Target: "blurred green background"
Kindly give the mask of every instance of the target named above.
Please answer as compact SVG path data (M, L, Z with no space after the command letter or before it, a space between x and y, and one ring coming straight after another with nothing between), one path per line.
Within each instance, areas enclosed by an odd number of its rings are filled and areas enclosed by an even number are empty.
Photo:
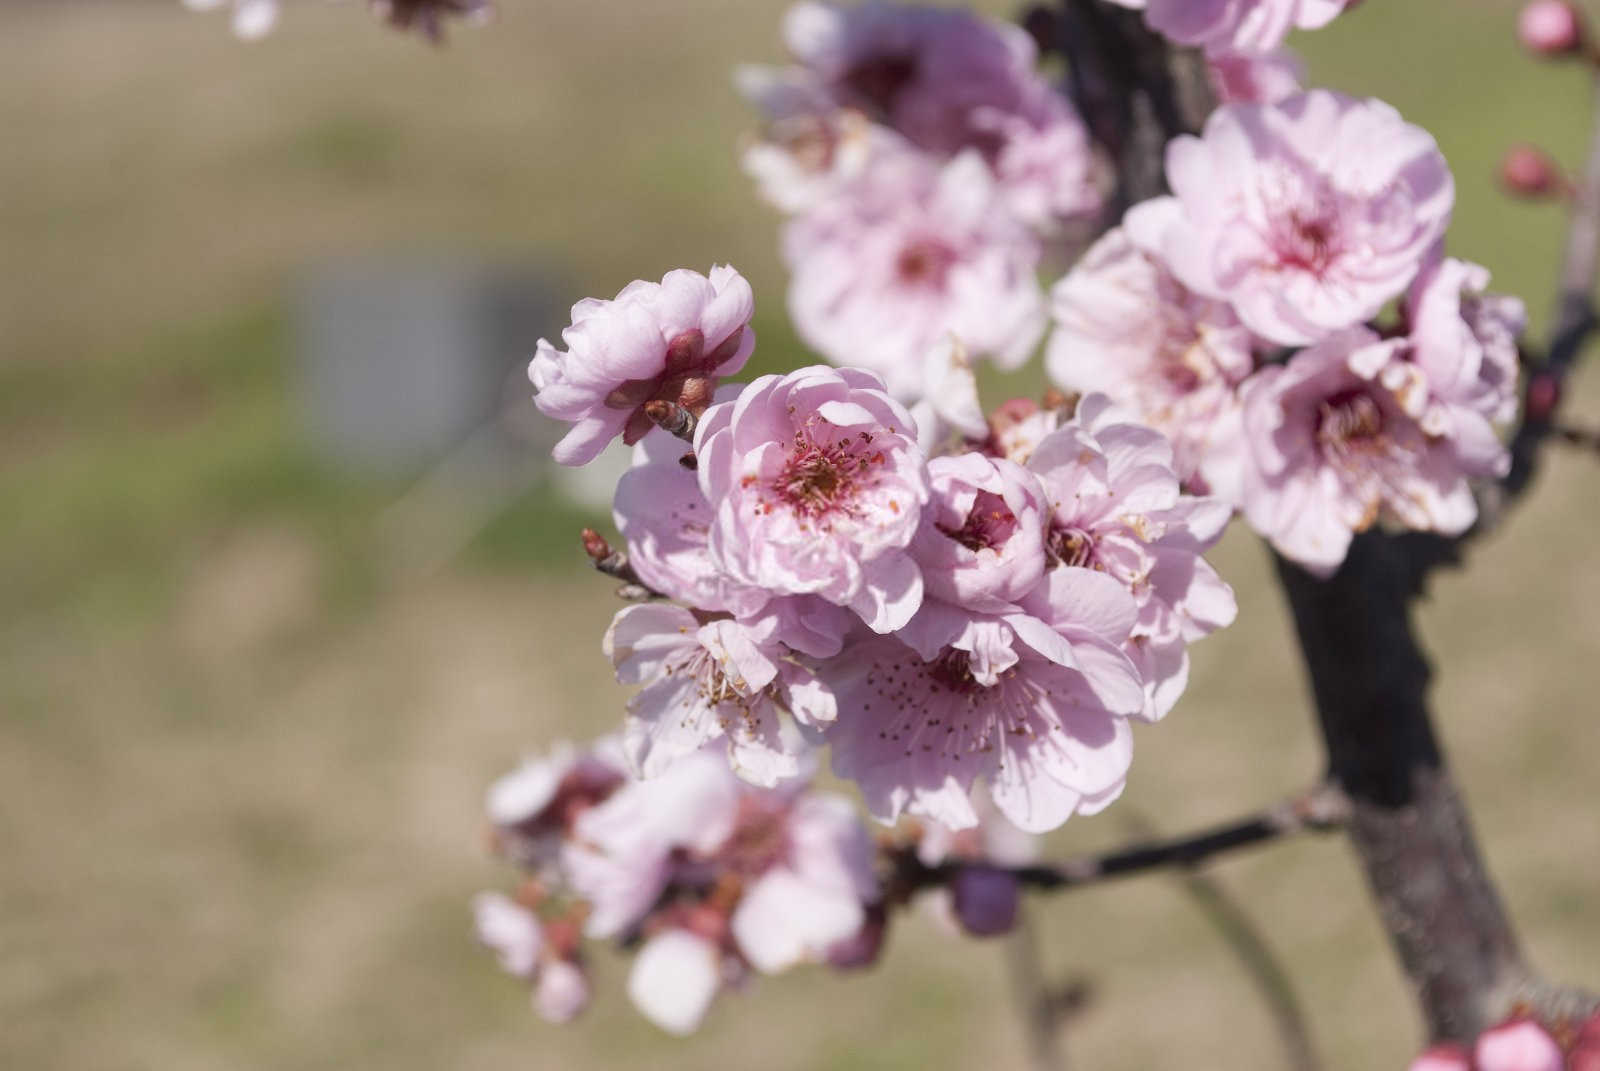
M338 256L444 252L531 261L553 271L563 302L682 266L735 263L756 285L763 366L803 361L784 318L776 225L737 168L736 147L751 121L729 86L734 62L778 59L777 0L502 0L499 20L435 50L374 25L359 5L289 0L280 32L253 46L172 1L0 3L0 708L0 1066L71 1069L560 1067L948 1068L1021 1066L1024 1049L997 945L951 939L916 917L897 929L881 968L855 977L801 970L722 999L698 1037L672 1042L639 1020L622 993L623 965L601 958L596 1006L576 1027L547 1027L470 936L467 897L512 879L482 851L480 801L486 782L559 735L591 736L616 724L622 698L599 652L610 587L585 569L573 536L585 513L538 488L514 501L433 568L395 568L387 523L409 480L342 475L309 446L293 396L292 292L304 267ZM1554 975L1600 985L1600 720L1594 699L1600 679L1600 468L1592 458L1556 457L1527 507L1438 587L1422 622L1437 663L1441 727L1532 959ZM1497 157L1512 140L1536 141L1576 163L1588 119L1583 73L1524 60L1512 41L1513 0L1382 0L1301 41L1314 82L1383 97L1435 133L1457 172L1456 253L1484 262L1545 321L1564 224L1560 208L1507 202L1492 185ZM1241 623L1198 647L1190 694L1166 724L1142 730L1131 785L1120 807L1062 831L1060 851L1100 848L1126 837L1131 816L1177 831L1274 800L1316 777L1319 759L1286 618L1259 545L1235 531L1217 557L1241 595ZM1067 1034L1075 1067L1275 1068L1280 1050L1247 978L1171 879L1155 876L1040 903L1042 953L1053 970L1087 972L1097 999ZM1284 845L1226 861L1213 872L1254 914L1296 979L1331 1068L1401 1067L1421 1042L1409 1001L1347 850L1332 838ZM1581 375L1574 410L1600 422L1600 370Z

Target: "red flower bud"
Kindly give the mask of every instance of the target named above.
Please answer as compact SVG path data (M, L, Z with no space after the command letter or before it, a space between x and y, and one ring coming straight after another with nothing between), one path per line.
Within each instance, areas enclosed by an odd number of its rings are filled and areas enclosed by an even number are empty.
M1563 192L1568 188L1568 182L1558 166L1543 150L1531 145L1524 144L1512 147L1503 157L1500 170L1501 183L1506 192L1518 196L1536 198Z

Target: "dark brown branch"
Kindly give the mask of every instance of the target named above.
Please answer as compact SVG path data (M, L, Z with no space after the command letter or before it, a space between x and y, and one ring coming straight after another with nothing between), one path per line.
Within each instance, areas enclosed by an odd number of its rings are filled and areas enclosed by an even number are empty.
M1331 785L1323 785L1275 807L1228 824L1183 837L1148 841L1106 853L1082 856L1057 863L1030 864L1008 868L1025 887L1048 891L1063 890L1167 867L1196 868L1215 856L1303 832L1324 832L1342 827L1348 812L1341 792ZM897 880L909 890L945 885L968 863L955 862L929 866L918 860L914 850L901 849L894 859Z

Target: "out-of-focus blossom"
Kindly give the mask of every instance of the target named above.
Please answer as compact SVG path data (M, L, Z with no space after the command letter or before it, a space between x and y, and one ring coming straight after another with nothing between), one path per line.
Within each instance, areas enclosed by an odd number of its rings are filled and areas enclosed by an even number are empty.
M280 0L182 0L185 7L197 11L212 10L226 5L232 8L232 31L243 40L255 40L265 36L276 26L280 12Z
M686 1036L697 1029L722 985L723 975L723 955L717 944L697 934L681 929L666 929L647 940L635 960L628 981L628 994L637 1009L656 1026L671 1034Z
M1193 292L1229 302L1245 325L1265 339L1286 345L1309 345L1335 331L1365 321L1405 289L1447 227L1455 194L1451 174L1431 135L1407 123L1387 104L1316 90L1270 105L1232 105L1220 109L1207 120L1203 138L1180 137L1167 146L1166 171L1174 195L1146 202L1129 211L1124 224L1133 243L1158 258Z
M514 771L493 782L486 795L486 811L503 849L520 864L537 869L554 861L562 840L582 812L607 798L625 779L622 751L614 738L604 737L582 751L565 742L556 744L547 756L527 760Z
M1500 181L1506 192L1519 197L1541 198L1571 190L1570 183L1557 164L1545 151L1531 144L1518 144L1509 149L1501 160Z
M1516 415L1519 362L1518 339L1526 325L1526 309L1521 299L1486 292L1490 276L1486 267L1445 257L1422 271L1407 297L1405 308L1410 331L1406 346L1410 359L1425 377L1431 397L1455 409L1467 409L1490 423L1505 423ZM1438 426L1424 420L1430 434L1461 437L1462 428ZM1487 433L1486 427L1471 433L1479 437Z
M586 972L576 958L570 934L558 926L547 930L536 915L525 907L497 893L481 893L473 901L475 927L480 941L495 952L504 971L533 984L533 1007L547 1021L558 1023L572 1021L587 1006L590 992Z
M413 30L435 43L442 41L444 34L444 20L448 18L461 18L478 23L486 22L492 17L494 9L490 0L370 0L370 5L375 14L400 30Z
M1204 47L1211 53L1266 53L1277 49L1291 29L1316 29L1326 25L1341 13L1354 0L1110 0L1125 7L1144 10L1146 20L1152 29L1181 44Z
M1171 439L1174 469L1185 484L1200 485L1236 504L1239 496L1242 430L1237 388L1253 369L1252 337L1226 303L1191 293L1155 259L1134 246L1119 227L1104 235L1051 291L1055 327L1047 350L1046 367L1055 385L1074 393L1101 392Z
M697 752L710 741L723 738L733 770L748 781L769 787L800 772L796 749L785 737L779 718L779 707L790 710L799 722L813 727L835 719L833 698L811 672L789 658L780 644L761 639L733 620L720 619L701 624L689 610L663 603L630 606L617 613L603 643L622 683L645 685L628 703L629 717L623 740L630 761L642 777L655 777L681 757Z
M1452 535L1465 530L1476 517L1476 507L1466 481L1468 471L1451 440L1434 438L1419 424L1405 391L1412 378L1387 374L1390 363L1378 337L1367 328L1355 326L1295 355L1286 366L1269 367L1255 374L1244 388L1247 453L1244 511L1250 523L1282 553L1315 574L1329 576L1344 559L1352 536L1387 515L1406 527ZM1384 362L1376 367L1351 358L1375 354Z
M1569 55L1580 50L1586 38L1583 16L1570 0L1533 0L1524 6L1519 15L1517 26L1518 37L1523 46L1533 52L1549 56Z
M1006 458L1019 464L1026 464L1042 440L1060 426L1062 417L1061 409L1040 405L1028 399L1014 399L999 406L989 417L990 435L985 447L994 455Z
M1532 1019L1517 1019L1502 1024L1481 1033L1473 1046L1474 1071L1564 1071L1565 1061L1561 1048L1545 1029Z
M984 440L989 435L989 427L979 401L976 378L965 348L953 334L939 341L927 357L923 372L923 384L919 400L909 409L918 429L918 443L929 457L952 450L961 450L967 442Z
M1266 53L1226 53L1208 56L1208 66L1212 83L1221 104L1247 103L1273 104L1293 96L1302 90L1305 75L1304 66L1298 55L1285 47Z
M882 390L881 380L861 370L811 366L785 376L764 376L748 386L735 402L721 403L706 412L696 432L699 483L714 513L708 546L720 567L735 580L780 595L813 595L855 611L874 631L887 632L902 626L922 602L923 580L906 548L916 531L928 494L926 468L910 416Z
M529 369L538 408L547 415L575 425L552 451L559 463L573 465L589 462L618 434L632 446L654 426L644 407L651 401L672 402L697 415L711 403L718 378L738 372L748 359L756 342L750 324L754 297L746 280L729 266L715 266L708 277L682 268L668 273L660 283L634 281L612 300L586 299L572 307L572 324L563 331L566 352L541 339Z
M805 203L814 184L792 181L798 175L838 177L854 170L852 150L872 145L870 136L847 143L833 135L851 130L837 115L858 115L936 162L973 150L987 163L1012 211L1031 225L1049 229L1060 219L1092 212L1099 207L1086 131L1068 101L1037 73L1034 42L1019 28L962 10L876 2L846 6L807 1L792 6L785 19L783 36L797 65L780 71L746 67L737 77L741 90L769 116L768 136L746 158L777 206L790 211ZM804 115L812 118L810 129L794 122ZM774 154L787 154L792 160L786 166Z
M926 356L953 333L973 356L989 356L1004 368L1015 368L1029 357L1043 329L1046 310L1036 274L1041 254L1038 238L1007 211L982 160L968 152L939 169L917 156L897 154L875 160L850 197L833 198L792 219L784 229L783 254L792 272L789 312L802 338L836 364L863 366L881 375L895 397L913 402L922 390Z
M1170 711L1187 684L1189 644L1232 622L1238 610L1233 592L1201 555L1217 542L1233 510L1220 500L1183 495L1173 466L1171 445L1158 431L1132 421L1102 394L1083 397L1073 420L1043 439L1027 465L1037 475L1051 505L1045 549L1056 566L1048 579L1054 583L1075 570L1091 570L1114 580L1130 594L1138 614L1123 645L1139 671L1146 697L1139 716L1157 721ZM1054 625L1078 621L1080 610L1070 602L1082 583L1076 580L1063 592L1046 583L1022 607Z

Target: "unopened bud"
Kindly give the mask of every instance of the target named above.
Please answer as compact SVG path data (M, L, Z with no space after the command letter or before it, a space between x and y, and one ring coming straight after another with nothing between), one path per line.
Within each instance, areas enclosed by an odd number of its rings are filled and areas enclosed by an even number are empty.
M686 371L698 365L702 359L705 341L704 334L698 329L690 329L675 336L668 344L665 360L665 369L668 374L674 374Z
M1536 423L1548 423L1560 401L1561 389L1556 377L1546 372L1534 374L1529 382L1526 395L1524 419Z
M951 883L952 905L957 919L969 934L980 937L995 936L1008 933L1015 927L1020 906L1020 885L1015 875L1006 870L988 866L975 865L962 868Z
M1473 1055L1476 1071L1563 1071L1564 1059L1560 1047L1541 1025L1530 1019L1517 1019L1508 1021L1479 1035L1474 1047Z
M849 970L866 968L875 964L881 955L887 932L887 911L882 903L868 906L865 920L856 934L837 942L828 948L825 958L828 964L837 969Z
M678 402L685 409L696 416L702 415L713 399L717 382L712 377L703 376L692 376L685 380L680 391Z
M1545 197L1566 192L1570 184L1559 167L1543 150L1531 145L1524 144L1512 147L1501 160L1500 179L1504 190L1513 195L1532 198Z
M1470 1071L1470 1062L1467 1052L1462 1046L1452 1043L1445 1043L1430 1047L1414 1060L1409 1066L1408 1071Z
M584 528L581 533L582 544L586 555L596 562L601 562L610 556L612 551L607 540L594 529L590 528Z
M1537 54L1547 56L1562 56L1571 55L1581 50L1586 40L1582 16L1569 0L1533 0L1523 7L1518 19L1517 32L1519 40L1524 47Z

